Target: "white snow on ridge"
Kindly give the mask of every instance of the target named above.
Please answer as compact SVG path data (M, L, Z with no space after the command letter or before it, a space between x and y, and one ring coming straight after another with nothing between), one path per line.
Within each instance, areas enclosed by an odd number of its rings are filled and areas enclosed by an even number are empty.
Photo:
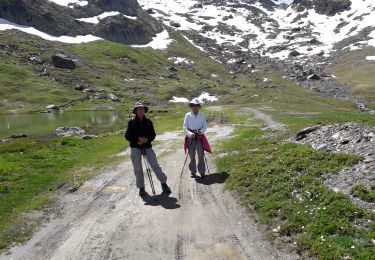
M213 102L218 101L219 97L212 95L206 92L203 92L200 94L201 95L197 97L202 104L204 104L204 101L211 102ZM190 100L186 98L182 97L179 97L173 96L173 99L168 102L175 103L188 103Z
M368 61L375 61L375 56L367 56L366 59Z
M52 41L56 41L66 43L74 44L90 42L98 40L101 40L101 38L92 35L76 36L58 36L60 37L50 35L45 33L38 30L33 27L24 26L13 23L10 22L4 19L0 18L0 31L16 29L26 33L38 36L46 40Z
M59 5L64 6L71 6L75 4L82 6L84 6L88 5L88 1L84 0L50 0L48 1L53 2Z
M253 35L247 47L242 44L240 48L245 51L250 50L272 58L287 59L291 50L298 50L302 55L292 59L303 59L307 56L324 52L327 57L332 50L335 44L348 37L356 35L363 29L370 26L375 26L375 0L352 0L351 10L344 11L333 16L320 15L312 9L304 12L297 12L292 5L285 10L280 8L270 11L263 7L259 2L252 5L265 13L266 15L258 14L266 18L262 24L251 23L251 18L256 16L251 9L237 7L235 11L229 6L203 4L203 8L195 8L194 5L201 2L194 0L138 0L144 9L151 8L155 10L154 17L161 19L168 25L171 20L179 22L181 26L176 30L194 30L199 31L206 25L217 27L205 32L200 31L201 35L214 40L219 44L230 44L238 46L244 39L244 35ZM374 38L361 43L365 45L375 46L375 31L369 35ZM304 30L309 28L312 32L311 37L306 37L306 33L299 35L298 30ZM285 3L291 5L292 0L273 0L278 4ZM321 42L306 46L306 42L314 38ZM285 45L285 49L269 51L268 48ZM219 24L234 28L227 30L219 30ZM249 5L247 0L237 2ZM278 24L273 23L272 19L276 20ZM276 37L268 37L274 33Z
M132 47L142 48L151 47L152 49L156 49L163 50L168 48L169 44L171 44L173 41L174 40L169 37L169 34L167 30L165 30L155 36L151 42L145 45L132 45Z
M210 94L206 92L202 92L202 94L197 98L203 103L206 99L206 101L211 102L213 102L218 101L218 97L213 95L210 95Z
M172 100L169 100L169 102L174 103L188 103L189 101L188 99L183 97L179 97L173 96Z
M138 17L129 16L119 13L121 12L116 11L113 11L109 12L105 12L97 16L86 18L80 18L76 20L82 21L88 23L97 24L99 23L101 19L103 19L107 17L110 17L120 15L120 14L129 19L136 20L137 18Z

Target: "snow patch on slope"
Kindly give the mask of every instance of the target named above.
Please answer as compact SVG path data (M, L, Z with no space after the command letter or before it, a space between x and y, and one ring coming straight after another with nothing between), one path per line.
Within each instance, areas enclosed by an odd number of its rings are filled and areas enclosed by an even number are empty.
M76 4L80 6L84 6L88 5L88 1L84 0L50 0L48 1L53 2L57 4L62 6L66 6L73 7L74 4Z
M101 40L101 38L92 35L78 36L60 36L58 37L47 34L38 30L33 27L24 26L20 25L10 22L7 20L0 18L0 31L10 30L14 29L19 30L26 33L38 36L46 40L52 41L56 41L66 43L74 44L90 42L98 40Z
M188 65L193 64L194 64L194 61L188 59L183 57L171 57L167 59L173 61L173 63L177 65L182 64L184 63Z
M151 42L145 45L132 45L132 47L142 48L151 47L152 49L156 49L163 50L168 48L169 44L173 43L173 39L171 39L167 30L165 30L155 36Z
M121 12L116 11L113 11L109 12L105 12L99 15L93 17L85 18L80 18L76 20L82 21L87 23L98 24L102 18L103 19L109 17L120 15L120 14L125 17L129 19L136 20L137 18L138 17L129 16L119 13Z

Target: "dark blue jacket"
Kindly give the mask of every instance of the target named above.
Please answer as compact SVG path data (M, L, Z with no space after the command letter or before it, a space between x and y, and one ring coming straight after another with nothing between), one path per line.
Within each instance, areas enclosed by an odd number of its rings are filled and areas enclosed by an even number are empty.
M128 127L125 133L125 138L129 141L131 149L132 148L144 148L144 149L153 147L151 143L155 140L156 135L153 124L151 120L145 117L144 118L142 122L136 117L134 117L128 121ZM148 142L141 146L137 144L139 136L140 137L144 137L148 139Z

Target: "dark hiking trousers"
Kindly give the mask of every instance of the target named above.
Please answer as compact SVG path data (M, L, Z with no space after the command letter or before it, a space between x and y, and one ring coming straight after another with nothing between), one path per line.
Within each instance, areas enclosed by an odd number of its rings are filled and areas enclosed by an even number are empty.
M144 176L142 161L143 160L141 150L137 148L131 148L131 158L134 170L134 172L136 179L136 187L141 188L145 187ZM152 148L149 148L145 149L148 162L156 176L158 180L162 183L166 183L167 181L167 177L160 166L157 160L156 155L153 149Z
M198 167L198 171L201 175L205 175L205 170L206 170L205 166L204 157L204 152L201 141L200 139L196 140L195 141L195 137L193 137L188 139L189 151L188 150L190 159L189 168L191 174L195 175L197 171ZM197 166L196 158L196 154L198 157L198 164Z

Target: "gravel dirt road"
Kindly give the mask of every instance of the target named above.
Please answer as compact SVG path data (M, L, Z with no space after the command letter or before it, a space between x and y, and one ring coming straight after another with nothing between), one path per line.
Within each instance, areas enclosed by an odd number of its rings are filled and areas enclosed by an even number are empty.
M210 155L208 161L212 173L204 180L190 178L188 170L180 177L181 168L185 157L182 147L182 133L173 132L164 134L158 137L159 143L155 148L162 166L169 177L169 182L173 192L170 196L158 195L155 202L149 196L143 200L138 196L131 164L128 158L122 163L109 169L86 183L76 192L60 196L58 203L61 213L42 226L26 244L12 248L9 255L1 255L0 259L91 259L136 259L140 260L153 259L296 259L296 255L280 252L271 245L253 220L249 219L243 209L237 206L234 198L222 189L227 175L216 173ZM214 125L209 130L208 137L212 144L232 134L234 128L230 125ZM155 183L157 194L161 193L160 185ZM151 193L149 186L145 187Z

